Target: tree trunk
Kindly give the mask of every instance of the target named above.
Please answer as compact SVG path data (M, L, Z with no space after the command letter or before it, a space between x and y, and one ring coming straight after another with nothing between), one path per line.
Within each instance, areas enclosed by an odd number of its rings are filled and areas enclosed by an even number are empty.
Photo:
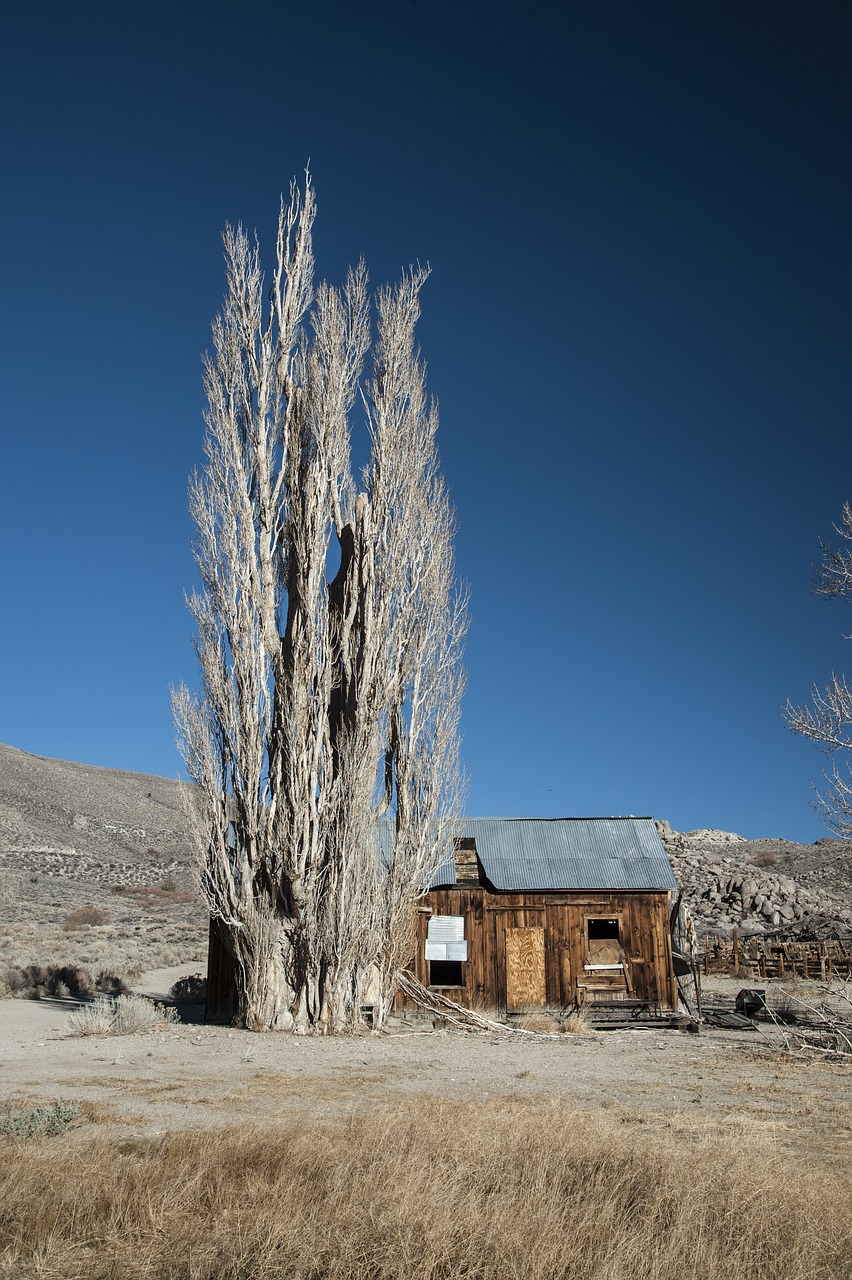
M428 400L415 331L427 270L416 268L376 295L374 339L365 266L349 272L343 290L313 285L313 191L308 179L303 202L294 186L279 219L278 256L268 300L258 250L242 229L225 231L228 294L213 328L214 354L205 359L205 466L189 486L201 590L190 596L202 676L201 697L178 688L173 705L187 771L193 782L200 886L233 965L236 1024L250 1029L338 1032L356 1027L367 1003L381 1027L390 1008L396 973L408 958L410 914L447 849L449 815L459 804L458 715L463 683L461 647L466 625L466 593L457 586L452 548L454 521L436 452L437 413ZM370 439L370 461L356 480L351 463L351 415L360 402ZM334 581L327 581L329 542L336 532L341 560ZM361 380L371 350L371 377Z

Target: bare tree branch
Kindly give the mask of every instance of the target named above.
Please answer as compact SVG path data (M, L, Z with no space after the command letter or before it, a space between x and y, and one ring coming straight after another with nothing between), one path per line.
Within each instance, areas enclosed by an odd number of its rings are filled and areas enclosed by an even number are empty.
M280 210L276 261L266 305L259 250L240 227L224 231L227 296L213 327L213 352L205 360L205 463L189 486L201 589L190 597L201 677L198 696L181 687L172 695L179 741L191 780L201 885L236 965L239 1022L244 1026L340 1029L357 1021L368 992L380 1024L388 1011L400 968L411 958L415 907L445 856L463 797L458 738L468 597L457 581L453 556L454 516L440 471L436 444L437 408L429 402L415 332L427 269L416 267L376 294L374 340L366 267L350 270L342 290L313 282L314 193L308 176L303 196L294 184ZM358 407L363 411L371 452L359 488L351 471L351 434Z
M852 751L852 692L844 675L832 674L831 681L822 689L815 685L809 704L797 706L788 701L781 714L792 732L809 740L825 754ZM830 772L823 775L827 786L822 790L814 783L815 798L814 806L828 828L841 838L852 838L852 764L834 761ZM813 591L822 597L852 600L852 551L843 546L832 546L821 541L822 560L813 573ZM852 543L852 508L847 501L844 506L840 525L835 525L836 532L845 543Z
M852 599L852 551L841 545L835 546L819 540L822 553L822 561L815 569L812 576L813 589L816 594L831 598ZM852 508L847 501L844 506L840 525L834 525L836 533L845 543L852 543Z

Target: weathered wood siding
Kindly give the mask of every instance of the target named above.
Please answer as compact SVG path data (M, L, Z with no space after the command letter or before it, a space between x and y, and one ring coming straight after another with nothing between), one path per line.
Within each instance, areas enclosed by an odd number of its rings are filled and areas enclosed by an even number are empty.
M504 1009L538 1003L562 1009L578 1001L577 983L586 980L586 918L619 919L619 934L629 970L632 996L671 1010L677 1007L677 990L672 968L668 892L627 892L605 891L496 893L479 886L458 885L431 890L419 914L414 972L419 981L429 986L430 970L424 955L429 914L464 916L469 959L462 966L464 987L443 989L460 1002ZM544 999L539 1002L538 955L543 946ZM520 1001L518 992L525 988L531 999Z
M235 967L233 958L226 948L221 935L221 927L218 921L211 918L209 922L209 932L207 982L205 1005L205 1023L230 1026L236 1011Z

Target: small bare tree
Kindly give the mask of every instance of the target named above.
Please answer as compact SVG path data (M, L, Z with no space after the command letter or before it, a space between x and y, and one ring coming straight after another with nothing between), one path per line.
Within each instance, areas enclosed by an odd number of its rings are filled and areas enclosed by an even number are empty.
M852 752L852 692L844 675L834 674L825 688L814 687L810 703L800 707L787 703L783 714L792 732L807 738L826 754ZM837 546L821 542L822 558L813 575L813 589L816 594L831 599L852 600L852 508L847 501L844 506L840 525L834 527L841 541ZM830 772L825 774L826 788L821 791L815 787L817 795L815 806L829 829L842 838L852 838L852 764L845 757L841 766L835 758Z
M437 461L437 407L428 399L415 333L427 270L415 268L371 299L364 264L350 271L342 289L313 284L314 191L308 176L303 197L294 185L280 211L275 268L266 306L258 246L238 227L224 232L227 292L204 369L207 401L204 469L189 486L201 589L190 597L203 690L196 696L182 686L173 696L178 738L194 793L194 821L204 894L236 967L237 1022L253 1029L312 1027L335 1032L356 1022L368 988L379 1024L386 1016L399 969L411 958L415 907L448 852L461 801L459 726L467 600L453 567L454 516ZM365 424L370 457L356 485L350 461L351 429L357 414Z

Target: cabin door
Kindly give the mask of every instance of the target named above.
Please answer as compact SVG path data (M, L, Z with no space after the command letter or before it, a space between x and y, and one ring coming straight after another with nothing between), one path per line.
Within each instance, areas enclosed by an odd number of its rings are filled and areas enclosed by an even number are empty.
M505 931L506 999L508 1010L517 1010L531 1006L545 1006L546 1000L544 928L515 928L507 927Z

